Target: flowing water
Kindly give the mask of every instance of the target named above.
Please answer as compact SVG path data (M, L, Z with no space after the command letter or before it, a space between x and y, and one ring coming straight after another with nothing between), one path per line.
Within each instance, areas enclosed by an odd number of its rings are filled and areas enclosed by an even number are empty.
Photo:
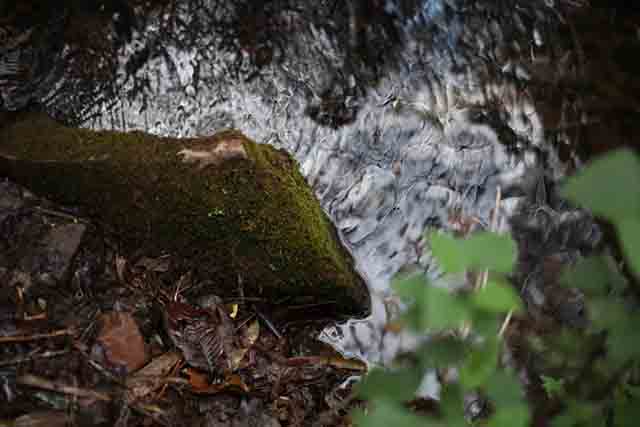
M344 76L341 106L358 112L354 119L337 128L320 124L308 116L308 92L333 84L289 59L261 70L261 75L248 82L227 76L219 64L201 64L218 83L198 86L191 81L197 56L193 51L171 51L178 70L168 69L161 58L150 61L146 66L153 94L148 104L122 102L93 121L91 127L126 130L138 129L162 135L181 136L205 135L232 126L258 141L286 149L298 160L300 167L328 215L332 218L371 290L374 311L368 319L352 321L326 329L322 337L347 354L360 356L374 364L386 364L399 350L413 346L414 338L383 327L402 306L390 289L391 278L402 268L419 268L434 278L440 274L423 236L426 229L454 231L470 223L473 229L489 229L493 211L497 212L495 230L509 231L509 220L537 179L559 179L565 171L554 150L545 142L543 125L531 98L518 82L527 82L527 71L503 54L504 46L512 46L511 36L530 41L517 49L524 50L545 46L544 31L534 25L525 26L515 18L510 25L487 14L450 14L452 6L464 10L466 2L425 1L420 19L407 19L401 66L390 70L372 86L362 87L353 74ZM501 68L498 73L481 59L492 54ZM416 35L428 31L429 40ZM322 44L322 36L311 43Z

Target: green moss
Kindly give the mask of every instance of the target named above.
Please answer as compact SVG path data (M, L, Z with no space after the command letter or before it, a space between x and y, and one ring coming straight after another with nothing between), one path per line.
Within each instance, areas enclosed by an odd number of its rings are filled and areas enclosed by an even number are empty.
M188 139L162 138L139 132L99 132L63 127L44 116L30 116L0 131L0 173L60 203L84 207L89 214L115 233L128 251L143 250L147 253L168 251L186 259L188 266L215 281L217 288L212 291L225 295L237 294L238 276L242 277L245 295L260 295L270 298L289 298L292 303L318 303L333 302L336 314L363 315L369 312L369 297L363 281L355 271L349 254L341 245L334 229L290 156L267 145L260 145L231 129L206 138ZM177 153L183 148L208 149L228 139L241 139L249 159L230 159L219 165L200 169L192 164L183 163Z

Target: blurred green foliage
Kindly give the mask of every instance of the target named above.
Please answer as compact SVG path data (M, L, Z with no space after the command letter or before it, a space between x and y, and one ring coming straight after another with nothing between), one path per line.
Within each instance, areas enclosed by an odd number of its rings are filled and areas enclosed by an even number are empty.
M582 259L562 274L559 285L579 289L584 293L589 321L585 328L570 328L559 325L552 332L541 333L534 327L518 330L517 347L502 335L511 316L534 321L526 313L519 293L509 279L516 257L516 245L509 236L485 232L458 239L440 233L427 236L432 251L446 275L472 272L480 279L455 292L428 281L421 272L395 277L392 285L399 296L409 304L399 321L405 328L429 337L410 357L399 357L395 365L387 369L374 369L358 386L360 395L370 401L367 410L355 414L355 425L366 427L389 426L448 426L483 425L501 427L528 426L536 416L536 425L621 427L635 425L640 418L637 399L640 395L640 312L634 295L640 295L640 289L635 289L640 271L640 163L633 152L619 150L593 162L564 185L562 195L574 204L586 208L615 227L618 242L624 253L624 260L614 260L612 256L604 254ZM455 371L454 378L441 382L439 410L432 414L418 415L408 409L407 402L414 399L425 375L434 370L439 373ZM482 397L487 405L478 415L464 410L464 395L472 392ZM521 362L503 362L506 348L511 355L519 351ZM523 386L522 376L513 372L514 366L528 374L527 389ZM625 277L620 271L620 262L627 262L632 277ZM541 393L531 392L536 382Z

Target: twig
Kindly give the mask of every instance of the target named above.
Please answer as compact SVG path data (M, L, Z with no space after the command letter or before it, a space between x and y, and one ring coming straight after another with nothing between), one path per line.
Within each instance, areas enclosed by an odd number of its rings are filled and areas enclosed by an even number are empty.
M73 396L85 398L90 398L107 402L112 401L112 397L107 394L59 383L56 383L45 378L29 374L25 374L18 377L15 381L19 384L43 389L57 392Z
M33 208L33 209L47 215L54 216L70 220L76 223L81 222L79 223L90 224L90 222L86 220L67 213L37 206Z
M501 187L499 186L497 187L496 202L494 213L491 223L491 231L496 231L497 223L498 211L500 206L501 200ZM497 336L501 337L503 336L508 326L513 315L513 310L509 310L505 319L501 326Z
M498 186L496 192L496 198L494 210L491 218L490 225L490 231L494 232L496 231L497 223L498 213L501 203L501 188L502 187Z
M358 394L353 391L351 391L345 398L338 402L335 406L321 412L316 416L316 421L311 425L314 427L336 424L335 420L340 417L340 411L345 410L355 401L358 399Z
M81 343L74 343L74 347L78 352L90 366L107 378L120 386L126 388L126 383L122 380L110 372L96 361L92 360L86 350L86 346Z
M492 214L490 219L489 230L491 232L495 232L497 227L497 223L498 213L500 207L501 201L501 188L502 187L498 186L496 192L495 206ZM475 289L484 289L488 281L489 272L486 268L480 275L476 284Z
M30 354L23 356L21 356L6 360L0 360L0 366L5 366L18 364L31 361L35 359L51 358L63 355L70 352L69 348L65 350L53 351L45 351L44 353L36 354Z
M61 336L70 336L75 335L75 329L67 328L46 333L42 333L27 335L19 335L0 337L0 344L10 343L25 342L32 341L49 338Z
M269 319L259 311L256 310L256 314L263 320L266 325L271 331L278 339L282 339L282 336L277 329Z
M128 405L132 410L150 418L157 423L166 426L172 425L166 420L167 416L166 412L156 405L140 403L129 403Z
M257 314L253 313L246 319L238 325L235 328L236 333L239 330L245 325L255 318Z
M53 391L72 396L76 398L88 398L98 400L105 402L110 402L115 399L108 394L54 382L44 378L29 374L18 376L16 382L19 384ZM144 404L137 402L125 402L131 409L145 416L149 417L158 423L166 426L170 424L165 420L166 414L162 409L155 405Z
M502 324L498 334L498 337L502 338L508 326L513 314L513 310L510 310L507 315L503 323Z

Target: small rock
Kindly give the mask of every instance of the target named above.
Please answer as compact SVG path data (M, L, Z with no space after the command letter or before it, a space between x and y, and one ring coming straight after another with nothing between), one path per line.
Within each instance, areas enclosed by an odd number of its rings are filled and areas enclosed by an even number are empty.
M77 224L72 223L55 226L37 242L27 250L24 258L20 263L20 270L27 272L34 282L44 283L48 285L55 285L61 283L67 278L71 265L72 261L78 250L83 237L86 231L86 226L82 224ZM30 282L27 287L31 286Z

